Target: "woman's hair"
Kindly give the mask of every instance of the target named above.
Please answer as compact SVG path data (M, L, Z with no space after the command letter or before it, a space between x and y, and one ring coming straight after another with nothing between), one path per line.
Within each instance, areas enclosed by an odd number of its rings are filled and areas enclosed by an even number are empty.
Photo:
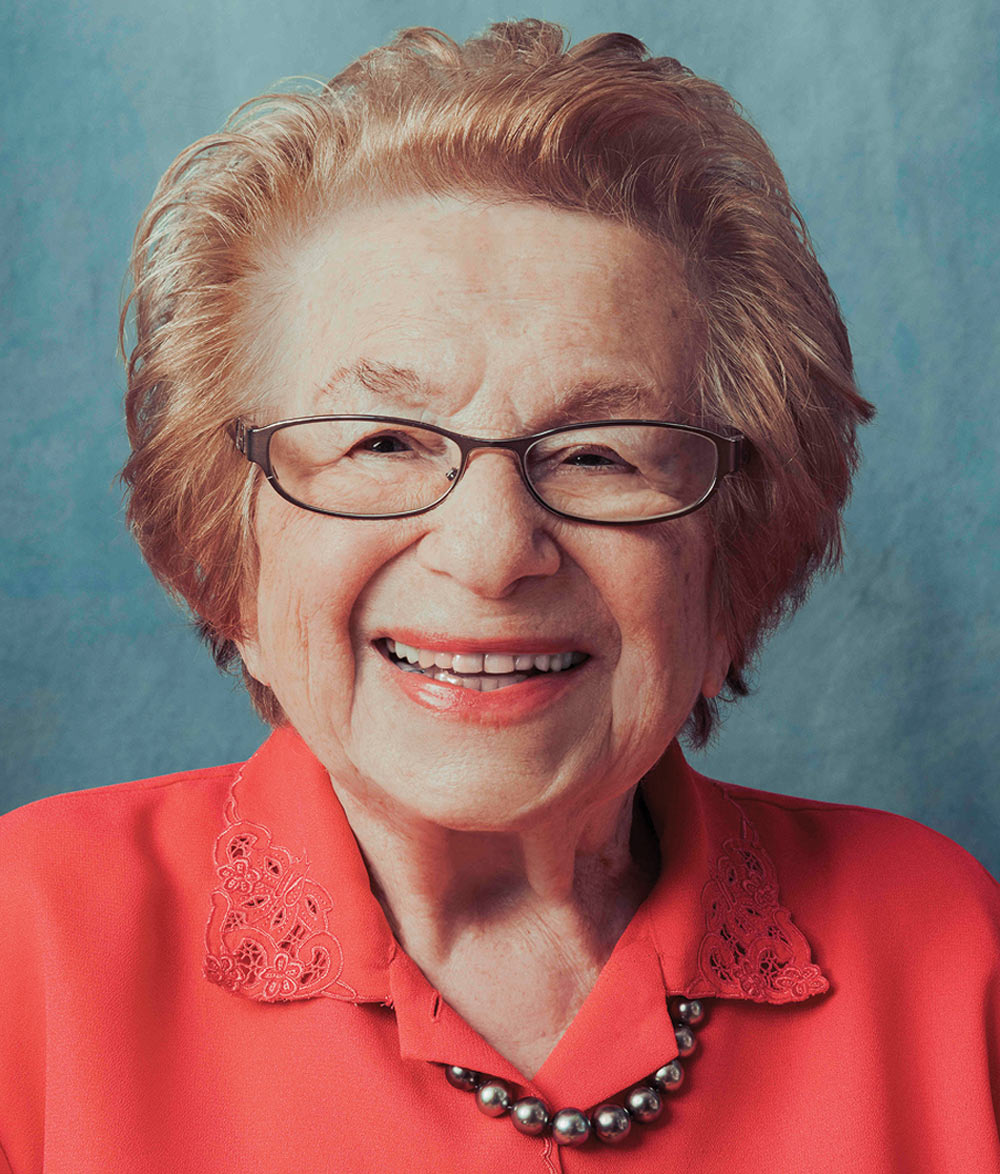
M748 669L763 637L803 600L813 576L841 558L841 515L857 460L855 427L874 413L855 388L848 337L837 306L773 156L724 90L624 34L600 35L567 49L562 28L534 20L502 23L460 45L434 29L408 29L312 91L265 96L240 108L221 133L204 138L182 153L163 177L137 230L131 262L132 290L122 314L122 347L131 312L135 341L127 360L126 411L132 454L124 469L129 522L152 570L171 593L187 602L221 667L238 663L242 618L252 616L258 564L251 519L258 472L236 451L227 428L267 383L268 355L254 343L269 307L264 281L272 258L340 206L416 195L456 195L492 201L528 200L620 221L679 250L700 321L701 345L694 376L693 419L703 425L738 429L752 441L753 459L706 507L714 537L717 584L732 659L723 696L746 695ZM694 745L706 743L717 717L716 702L700 697L685 730ZM274 725L284 720L277 699L243 670L258 713Z

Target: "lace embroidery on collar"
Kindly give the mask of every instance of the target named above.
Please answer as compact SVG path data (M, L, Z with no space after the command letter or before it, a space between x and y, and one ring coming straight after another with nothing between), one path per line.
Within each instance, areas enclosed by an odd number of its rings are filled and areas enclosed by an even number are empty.
M358 1002L365 998L340 978L345 962L339 941L329 930L329 916L335 905L327 889L308 876L310 862L275 844L269 828L241 818L232 792L226 808L226 826L216 841L215 858L218 886L212 891L212 910L206 932L205 978L228 991L261 1002L281 1002L323 996ZM699 978L685 986L686 992L777 1004L800 1001L829 989L828 981L811 958L810 945L779 900L776 868L748 817L733 797L719 789L740 815L740 834L726 839L700 896L707 926L696 956Z
M340 979L344 957L338 940L329 931L328 916L334 904L326 889L308 876L309 860L294 858L289 851L274 844L269 828L240 819L232 795L227 806L227 825L216 841L215 858L219 886L212 892L212 912L206 932L205 978L229 991L263 1002L288 1001L322 995L356 1001L358 993Z
M830 985L818 966L812 962L809 942L793 922L791 912L780 904L776 870L754 827L737 802L727 795L742 817L740 834L724 841L722 853L715 862L701 895L707 930L699 948L698 967L701 978L714 994L776 1004L799 1001L828 990Z

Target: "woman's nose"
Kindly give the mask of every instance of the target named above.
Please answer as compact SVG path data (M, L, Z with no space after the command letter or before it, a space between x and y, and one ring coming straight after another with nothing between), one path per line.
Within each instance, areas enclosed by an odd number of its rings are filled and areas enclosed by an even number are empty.
M511 452L481 449L471 453L462 478L442 504L424 515L428 528L419 543L418 558L427 569L452 577L476 594L489 598L507 597L523 579L552 576L562 564L559 549L550 532L551 523L559 521L533 499L521 477L516 456Z

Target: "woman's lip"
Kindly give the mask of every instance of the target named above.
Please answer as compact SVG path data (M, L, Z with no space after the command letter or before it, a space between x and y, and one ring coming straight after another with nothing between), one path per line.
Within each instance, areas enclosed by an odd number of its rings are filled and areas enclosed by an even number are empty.
M388 638L402 643L410 647L433 652L444 652L458 654L471 654L493 652L541 655L547 653L578 651L591 654L589 649L578 638L544 637L526 635L517 637L471 638L405 628L394 628L380 633L373 642Z
M485 692L456 685L416 672L402 671L384 654L379 659L388 681L421 707L448 719L478 723L495 727L529 719L539 714L577 684L591 662L587 660L573 669L560 672L540 673L516 684Z

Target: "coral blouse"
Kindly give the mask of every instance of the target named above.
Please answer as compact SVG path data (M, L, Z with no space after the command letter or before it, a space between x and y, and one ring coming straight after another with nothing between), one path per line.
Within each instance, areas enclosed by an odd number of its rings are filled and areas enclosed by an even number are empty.
M394 939L328 776L293 730L276 732L249 762L45 799L0 818L0 1172L59 1174L300 1174L304 1171L643 1172L858 1174L869 1172L998 1174L997 1092L1000 1087L1000 895L996 882L962 849L934 832L891 814L757 792L707 780L689 768L675 744L642 786L662 843L662 876L624 933L582 1008L533 1080L526 1079L444 1001ZM517 1096L538 1095L551 1106L587 1109L626 1090L678 1053L665 998L676 993L703 998L707 1011L683 1086L653 1125L635 1125L623 1144L562 1148L479 1113L474 1097L446 1083L440 1064L458 1064L507 1080Z

